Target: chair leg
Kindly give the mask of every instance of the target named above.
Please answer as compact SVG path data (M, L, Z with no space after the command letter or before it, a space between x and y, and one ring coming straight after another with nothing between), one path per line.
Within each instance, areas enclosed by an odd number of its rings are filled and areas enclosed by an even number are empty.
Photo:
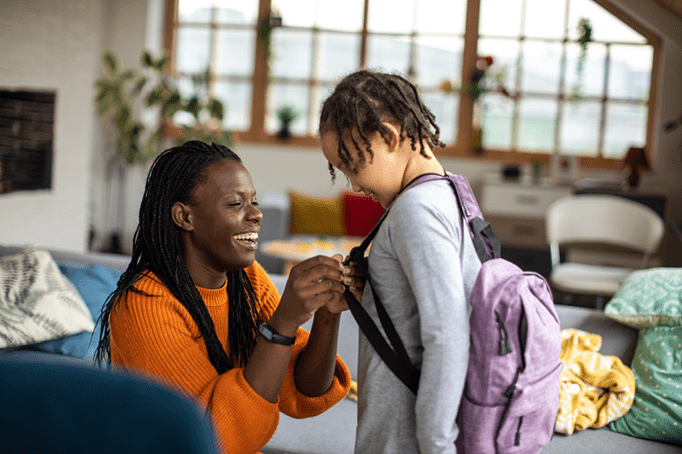
M595 309L603 310L605 306L606 302L606 298L602 295L599 295L595 296Z

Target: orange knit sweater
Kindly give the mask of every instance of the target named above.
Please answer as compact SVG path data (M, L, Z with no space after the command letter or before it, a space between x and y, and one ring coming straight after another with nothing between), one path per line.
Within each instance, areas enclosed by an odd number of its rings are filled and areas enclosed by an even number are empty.
M204 342L195 323L185 308L153 274L149 273L134 285L148 296L128 292L127 304L123 302L112 312L110 320L111 336L111 356L114 367L132 372L137 371L166 383L195 399L205 408L209 408L219 444L223 452L252 454L262 448L274 434L279 420L279 410L294 418L310 417L322 413L344 397L350 386L350 373L338 355L335 376L329 390L321 396L309 397L297 391L293 374L296 359L306 345L309 333L299 328L278 403L270 403L255 392L244 379L242 368L236 368L219 375L210 362ZM228 301L226 287L218 289L197 288L207 306L220 340L228 350ZM246 270L260 305L263 320L268 320L279 302L279 295L273 283L259 264L255 263Z

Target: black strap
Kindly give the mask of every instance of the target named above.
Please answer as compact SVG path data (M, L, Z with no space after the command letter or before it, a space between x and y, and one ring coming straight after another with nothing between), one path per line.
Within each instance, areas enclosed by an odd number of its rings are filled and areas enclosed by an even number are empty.
M344 294L350 310L358 325L375 350L393 373L416 395L418 388L420 372L411 362L404 346L383 304L376 293L372 284L365 258L365 252L376 235L381 225L388 214L388 209L360 245L352 249L350 253L350 260L356 264L369 283L373 293L374 301L381 324L389 340L385 339L370 316L350 291L346 289ZM469 226L473 235L474 245L481 262L500 256L501 247L499 241L493 232L489 223L479 218L473 218ZM449 178L444 176L436 179L445 179L449 181L453 189L465 219L467 218L466 207L463 203L457 189L456 184ZM423 177L424 182L434 180L433 175L423 175L407 185L405 189L418 185ZM492 249L492 258L488 252L482 236L487 237Z
M345 297L352 314L365 336L382 359L393 373L416 395L419 383L419 371L408 361L404 361L391 347L383 336L374 322L366 311L347 287L345 293ZM375 299L377 307L381 305L380 301ZM392 323L389 318L389 326L393 327Z

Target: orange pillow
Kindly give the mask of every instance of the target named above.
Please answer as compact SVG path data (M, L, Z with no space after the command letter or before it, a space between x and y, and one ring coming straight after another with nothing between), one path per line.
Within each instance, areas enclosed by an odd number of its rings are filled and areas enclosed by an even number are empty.
M345 235L343 217L343 204L340 197L328 198L317 198L290 191L290 205L291 219L290 232L293 234L309 234L330 236Z
M367 236L379 220L385 211L382 205L378 202L373 201L370 197L350 192L344 192L343 197L345 228L347 235L356 236Z

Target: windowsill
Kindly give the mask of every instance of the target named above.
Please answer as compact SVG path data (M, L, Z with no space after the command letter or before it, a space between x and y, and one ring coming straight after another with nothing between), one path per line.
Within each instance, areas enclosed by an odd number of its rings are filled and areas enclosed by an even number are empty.
M532 164L537 161L544 167L551 165L551 153L534 153L492 149L483 150L480 154L473 152L471 148L467 149L457 142L453 145L449 145L436 151L436 155L451 158L457 158L480 161L489 161L508 164ZM316 150L320 150L320 142L317 136L297 136L293 135L286 139L282 139L277 135L264 132L242 131L233 132L235 143L240 144L270 144L285 147L310 148ZM596 157L579 157L578 162L579 168L584 168L610 170L619 170L623 167L621 160ZM172 124L167 124L164 129L164 136L177 139L181 137L182 129Z

